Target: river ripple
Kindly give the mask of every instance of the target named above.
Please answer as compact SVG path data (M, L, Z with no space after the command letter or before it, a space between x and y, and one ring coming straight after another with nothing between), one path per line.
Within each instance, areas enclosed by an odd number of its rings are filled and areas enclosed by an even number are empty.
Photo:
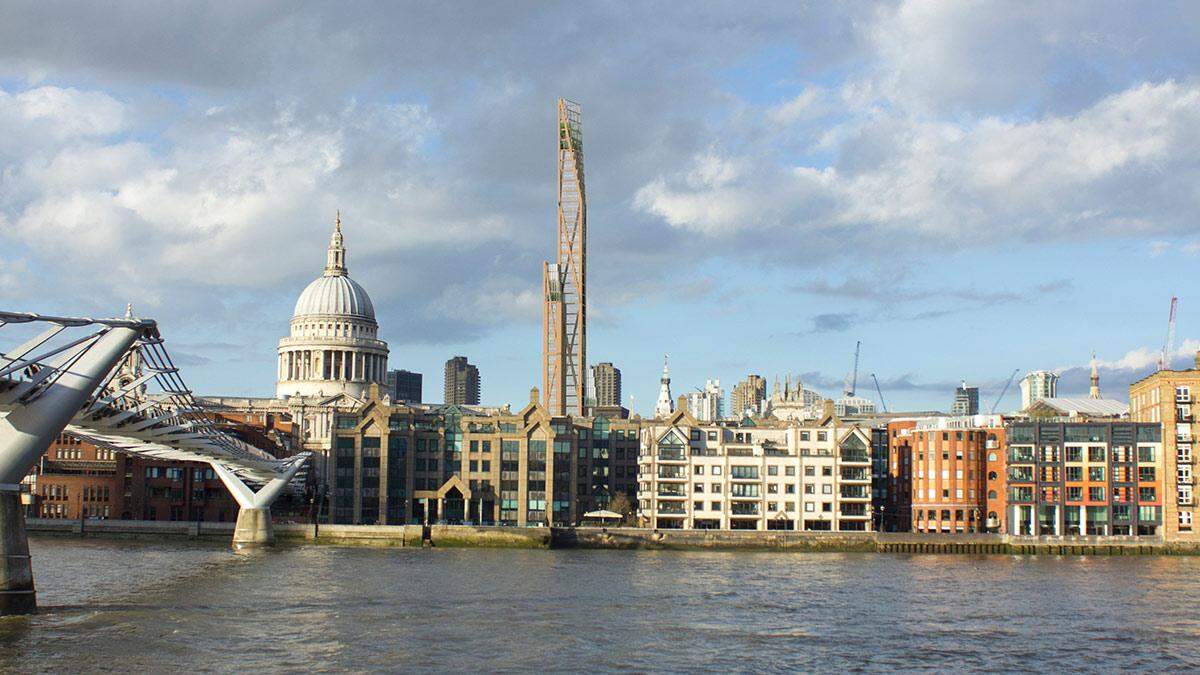
M1200 670L1200 557L1056 557L770 553L372 549L286 546L261 555L238 556L215 544L147 543L39 538L31 540L41 614L0 620L0 672L240 670L641 671L1029 671Z

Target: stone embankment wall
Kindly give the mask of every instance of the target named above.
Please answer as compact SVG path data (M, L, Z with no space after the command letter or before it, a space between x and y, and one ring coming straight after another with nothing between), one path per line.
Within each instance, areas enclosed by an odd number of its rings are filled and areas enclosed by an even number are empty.
M274 524L275 538L280 543L386 547L580 548L603 549L915 553L970 554L1117 555L1175 554L1190 555L1200 554L1200 544L1165 542L1159 537L1015 537L993 534L942 534L696 530L661 530L634 528L538 528L406 525L402 526ZM137 539L158 539L169 538L231 541L234 523L211 523L109 520L84 522L47 519L27 519L27 530L34 535L80 536Z

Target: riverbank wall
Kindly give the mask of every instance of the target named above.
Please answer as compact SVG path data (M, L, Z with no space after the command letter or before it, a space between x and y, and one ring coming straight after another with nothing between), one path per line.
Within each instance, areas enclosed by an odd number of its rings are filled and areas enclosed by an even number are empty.
M1181 542L1165 542L1159 537L1018 537L996 534L943 534L697 530L660 530L622 527L532 528L449 525L398 525L394 526L285 524L274 524L275 537L278 543L381 547L574 548L582 549L861 552L925 554L1108 555L1200 555L1200 545ZM27 531L36 536L98 537L102 538L156 540L168 539L230 541L235 524L155 521L27 519Z

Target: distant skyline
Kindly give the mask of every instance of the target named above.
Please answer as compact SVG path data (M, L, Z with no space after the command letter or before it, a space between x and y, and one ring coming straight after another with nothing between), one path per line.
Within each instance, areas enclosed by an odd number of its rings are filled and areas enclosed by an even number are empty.
M276 352L301 289L321 271L335 211L341 208L350 275L371 293L391 367L425 373L425 401L438 401L443 363L458 353L480 368L483 404L521 406L540 381L541 261L554 257L555 97L582 104L589 211L589 362L613 361L643 416L653 408L665 351L676 397L719 377L727 393L748 374L797 374L825 396L836 396L862 339L859 394L875 399L874 372L891 408L948 410L960 380L980 388L980 412L987 412L1013 369L1061 371L1060 396L1086 396L1089 355L1098 353L1103 395L1126 400L1128 383L1153 369L1164 339L1170 297L1180 297L1174 365L1185 366L1200 343L1200 296L1191 293L1200 256L1200 7L1194 3L1037 5L933 3L704 3L679 12L678 4L306 5L292 3L55 5L8 2L0 29L0 306L10 310L99 316L122 314L126 303L158 322L189 383L200 394L270 396L274 387ZM1015 382L1000 410L1020 405Z

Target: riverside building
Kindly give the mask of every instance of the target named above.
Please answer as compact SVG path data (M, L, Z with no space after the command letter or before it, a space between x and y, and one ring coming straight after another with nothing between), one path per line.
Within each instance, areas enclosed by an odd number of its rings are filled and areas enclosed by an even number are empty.
M1161 424L1163 436L1163 476L1164 536L1170 540L1200 540L1200 512L1195 494L1195 458L1194 445L1200 432L1195 411L1197 398L1200 394L1200 352L1197 352L1195 368L1184 370L1160 370L1130 385L1130 418L1135 421Z
M1022 536L1135 535L1156 535L1161 533L1163 503L1162 486L1163 450L1161 424L1093 420L1088 422L1029 421L1012 423L1007 427L1008 533Z
M912 531L930 533L1004 532L1004 476L1003 441L1005 432L1002 418L996 414L971 416L922 418L910 426L896 425L897 437L909 454L909 466L904 469L909 475L911 482L910 506Z
M689 414L683 402L669 418L645 423L641 431L638 497L640 514L645 525L656 528L699 529L865 531L871 528L871 470L869 429L845 424L831 415L807 425L771 420L722 424L704 423Z
M331 493L333 522L346 524L397 524L431 522L495 524L525 526L578 524L587 511L606 508L619 491L632 496L636 489L639 421L601 417L587 418L552 415L538 399L536 387L527 406L515 413L506 409L460 406L415 407L382 401L378 388L370 390L362 408L337 414L334 435L335 482Z

